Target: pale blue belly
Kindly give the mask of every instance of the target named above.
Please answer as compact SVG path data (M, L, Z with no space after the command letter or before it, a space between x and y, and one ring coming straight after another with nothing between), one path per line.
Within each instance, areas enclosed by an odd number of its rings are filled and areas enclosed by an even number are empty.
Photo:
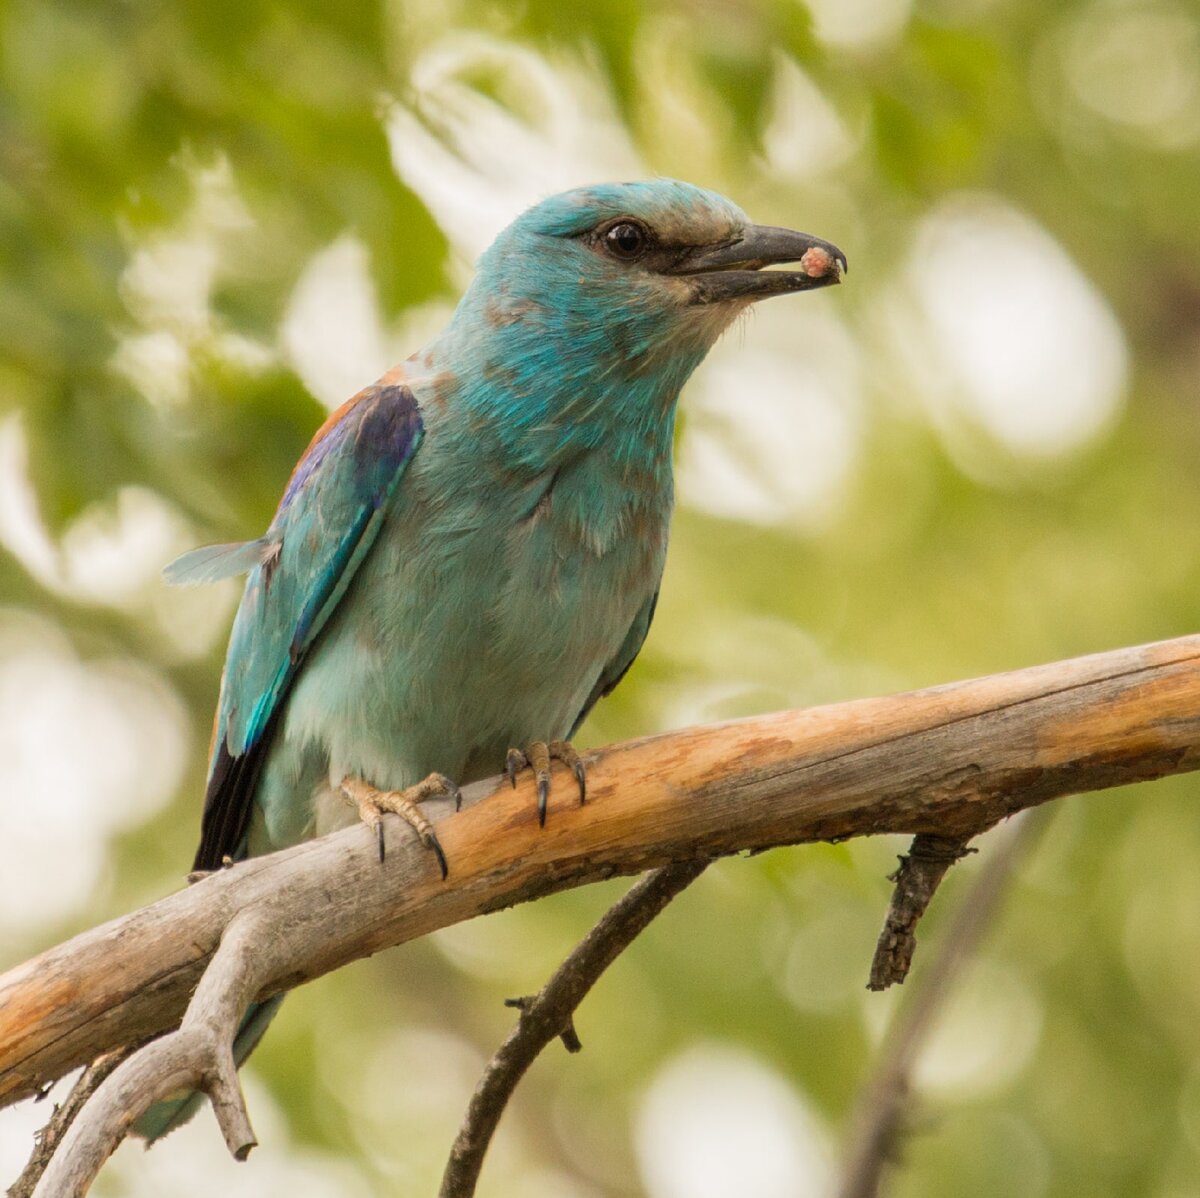
M602 671L617 653L638 613L657 586L665 553L669 493L653 518L625 519L585 539L580 536L573 497L561 482L549 501L536 506L536 483L510 496L510 509L498 510L491 495L458 495L454 514L438 503L421 501L419 477L405 505L388 522L332 620L301 670L263 771L251 833L251 852L288 844L353 819L353 809L333 796L337 780L352 774L382 788L401 789L437 770L463 783L501 770L508 746L567 736Z

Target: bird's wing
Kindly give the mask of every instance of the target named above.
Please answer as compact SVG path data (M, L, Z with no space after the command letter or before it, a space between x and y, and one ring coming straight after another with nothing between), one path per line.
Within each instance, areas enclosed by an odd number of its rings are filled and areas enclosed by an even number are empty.
M219 701L196 869L217 869L225 856L242 853L256 782L290 689L307 653L336 607L376 537L398 483L423 438L423 426L416 400L405 386L380 384L365 389L330 416L296 466L271 526L257 549L237 560L237 546L226 550L238 562L248 557L252 567L233 627ZM211 562L201 560L199 572L212 575ZM186 564L175 576L188 576Z
M656 589L639 611L618 652L601 673L584 706L574 722L568 737L572 739L581 724L599 699L608 695L615 689L634 662L644 643L652 621L660 592Z

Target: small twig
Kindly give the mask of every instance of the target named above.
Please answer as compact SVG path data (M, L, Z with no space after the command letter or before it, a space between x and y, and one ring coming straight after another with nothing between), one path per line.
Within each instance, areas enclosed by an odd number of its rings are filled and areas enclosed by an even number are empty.
M988 855L979 874L953 918L934 957L922 973L910 1000L896 1018L871 1079L865 1086L850 1126L848 1161L838 1198L877 1198L884 1166L892 1159L901 1128L904 1106L911 1089L911 1073L925 1040L995 912L1017 862L1032 846L1048 823L1051 810L1025 813L1015 818L1009 834Z
M582 1051L582 1043L579 1038L573 1022L573 1015L568 1013L565 1026L559 1033L559 1037L565 1049L570 1053L577 1053ZM531 995L505 999L504 1006L526 1012L532 1008L537 997Z
M181 1090L200 1089L207 1093L229 1150L239 1160L244 1160L256 1143L237 1075L231 1048L238 1024L275 962L263 943L264 911L254 908L242 911L229 923L177 1030L141 1047L112 1070L95 1089L84 1110L63 1135L33 1193L33 1198L82 1198L101 1167L127 1134L132 1124L155 1103Z
M7 1190L7 1198L30 1198L63 1137L87 1102L107 1077L121 1064L142 1047L141 1043L109 1052L85 1068L75 1082L70 1092L61 1104L55 1104L54 1112L46 1125L35 1134L35 1144L29 1160L21 1174Z
M895 884L887 916L872 960L868 989L878 992L905 980L909 971L916 946L915 929L949 868L958 860L973 850L966 848L970 836L950 837L921 833L914 837L908 854L899 858L899 869L889 877Z
M562 1037L569 1051L579 1051L572 1023L573 1012L604 971L647 925L708 866L707 860L667 865L643 877L608 911L569 956L535 997L507 1001L521 1010L517 1024L488 1063L472 1097L462 1125L452 1147L439 1192L440 1198L470 1198L474 1193L485 1154L501 1116L518 1082L542 1050L556 1037Z

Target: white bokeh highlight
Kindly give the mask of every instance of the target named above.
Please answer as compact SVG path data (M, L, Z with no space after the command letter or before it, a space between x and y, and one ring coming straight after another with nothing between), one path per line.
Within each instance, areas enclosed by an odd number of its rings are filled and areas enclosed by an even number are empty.
M922 1048L913 1071L915 1089L955 1104L996 1093L1017 1080L1033 1061L1039 1047L1044 1021L1043 1003L1035 988L1018 968L985 957L973 963L939 1011L937 1022ZM902 1012L903 1004L895 994L882 1003L877 995L865 995L859 988L860 1007L868 1035L875 1044L882 1044L890 1034L892 1021Z
M779 53L774 58L771 99L767 124L762 137L766 173L774 178L785 177L805 186L843 166L857 148L858 138L853 137L835 107L792 57Z
M911 15L912 0L803 0L811 15L813 34L818 40L833 48L851 51L873 50L898 37L904 30Z
M22 613L0 610L0 796L0 930L29 938L80 911L102 876L110 837L138 825L166 805L182 781L190 747L185 706L164 679L140 663L116 659L81 662L64 634L48 622Z
M59 539L52 536L44 521L29 470L27 441L19 413L0 421L0 549L7 550L36 581L50 593L75 603L110 608L145 620L162 637L170 656L187 659L205 655L226 632L238 585L230 583L199 589L169 588L161 578L162 566L197 543L194 528L158 493L140 486L123 486L109 499L92 504L67 525Z
M120 294L131 320L120 332L110 366L153 406L168 409L185 404L191 397L192 370L198 360L218 362L250 375L266 370L276 361L273 349L249 337L224 329L211 308L214 288L233 258L237 240L253 232L253 220L239 193L230 163L223 156L202 164L183 154L182 166L192 187L193 199L176 226L136 238L131 233L131 256L120 280Z
M309 392L329 408L335 407L385 371L395 361L394 349L384 331L376 293L370 275L368 250L359 238L346 234L310 258L290 297L280 330L281 343L288 360Z
M828 306L782 304L778 299L753 312L744 326L725 335L686 390L684 431L679 448L678 479L680 502L712 515L763 525L812 530L832 520L858 460L863 420L858 349L844 325Z
M780 1074L754 1056L726 1046L706 1045L692 1048L673 1059L654 1077L639 1106L634 1130L635 1148L641 1176L650 1198L727 1198L731 1195L752 1195L756 1198L824 1198L833 1180L833 1152L827 1132L805 1101Z
M369 251L360 239L347 233L311 257L292 291L281 325L280 338L284 355L312 396L332 410L428 341L449 321L453 308L448 302L435 302L407 310L394 328L385 327L370 267Z
M1015 1080L1031 1062L1040 1038L1043 1021L1042 1005L1033 989L1017 971L987 959L975 963L967 977L958 985L942 1012L914 1072L914 1084L922 1091L943 1093L954 1100L996 1091Z
M1165 150L1176 151L1200 141L1200 24L1195 11L1171 4L1141 4L1134 6L1099 3L1084 11L1070 26L1063 55L1063 68L1072 96L1085 107L1132 138L1149 140Z
M1121 326L1103 296L1050 234L995 195L956 195L938 206L919 226L891 313L894 349L911 376L912 390L961 466L973 473L997 449L1018 459L1051 461L1081 450L1109 430L1120 409L1127 378L1127 351Z
M500 230L526 208L549 195L590 182L644 177L646 173L598 70L576 59L553 61L527 47L477 33L457 33L436 42L419 55L411 76L412 102L391 104L385 118L396 173L426 204L464 264L473 262ZM484 72L495 82L494 95L486 94L472 83Z

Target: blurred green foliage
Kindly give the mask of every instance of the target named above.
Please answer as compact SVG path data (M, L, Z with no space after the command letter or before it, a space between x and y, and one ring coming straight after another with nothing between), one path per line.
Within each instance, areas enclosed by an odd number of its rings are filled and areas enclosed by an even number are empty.
M555 72L584 72L611 101L611 119L649 169L727 191L760 219L805 226L844 247L853 271L830 305L860 353L860 441L847 484L814 522L745 523L681 503L658 620L638 667L586 729L591 743L657 730L681 718L714 718L933 683L1188 632L1200 612L1200 244L1195 217L1200 129L1197 13L1181 4L926 0L861 5L863 37L835 36L795 0L380 4L4 0L0 8L0 427L17 415L36 507L53 539L131 486L156 494L198 540L256 536L324 409L303 382L279 332L312 258L347 233L364 245L383 326L397 329L421 305L451 301L462 280L442 215L396 167L384 117L392 101L422 115L421 71L446 38L473 33L541 55ZM1061 804L927 1060L894 1195L1186 1195L1200 1177L1200 832L1191 777ZM717 865L614 968L580 1012L581 1057L547 1053L518 1095L480 1193L675 1195L646 1170L645 1094L665 1065L696 1046L732 1046L785 1079L835 1147L893 1003L862 991L896 844L788 850ZM254 1073L287 1114L277 1140L347 1167L340 1193L430 1193L480 1061L509 1026L502 997L533 990L621 887L612 884L515 910L349 968L294 995L254 1061ZM898 370L885 316L928 214L960 192L996 196L1052 237L1117 317L1131 363L1119 414L1071 452L1020 455L987 439L968 454L924 408L919 383ZM172 803L105 842L108 860L85 904L13 938L0 965L175 887L191 857L223 640L189 654L166 634L153 597L113 603L40 576L21 553L0 549L0 600L60 628L83 662L138 662L183 699L192 754ZM205 226L215 262L202 318L170 325L184 356L182 394L157 403L120 356L147 321L130 264L196 218L199 176L221 166L238 210ZM797 64L848 130L849 149L830 172L816 158L782 174L768 144L781 60ZM966 863L939 896L921 939L925 957L972 874ZM1 793L0 804L38 822L49 794ZM503 108L508 85L483 68L464 82ZM107 1176L105 1193L138 1192L134 1163ZM1120 19L1127 69L1112 75L1109 23ZM771 1193L818 1193L816 1172ZM268 1158L256 1191L276 1192ZM750 351L760 328L751 322L737 340ZM262 351L231 352L231 336Z

